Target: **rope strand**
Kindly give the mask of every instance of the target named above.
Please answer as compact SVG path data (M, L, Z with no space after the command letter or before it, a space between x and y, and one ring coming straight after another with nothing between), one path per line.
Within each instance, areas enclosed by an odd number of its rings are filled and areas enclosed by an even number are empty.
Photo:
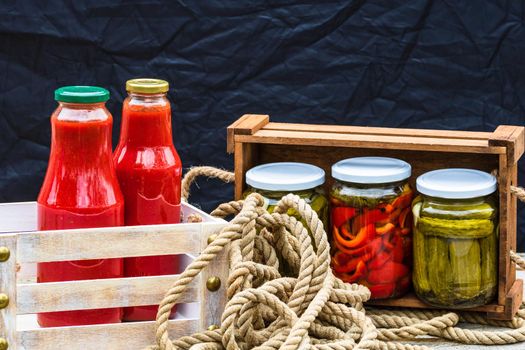
M197 177L201 176L205 176L208 178L217 178L221 180L226 183L234 182L235 177L233 173L228 171L223 170L208 166L199 166L197 167L192 167L186 174L182 180L181 185L181 197L182 201L186 202L189 197L191 184L194 182Z

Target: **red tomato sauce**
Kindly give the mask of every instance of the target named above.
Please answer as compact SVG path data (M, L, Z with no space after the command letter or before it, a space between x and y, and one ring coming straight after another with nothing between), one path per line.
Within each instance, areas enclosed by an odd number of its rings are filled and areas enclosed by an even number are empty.
M110 114L105 120L83 121L69 121L59 120L56 115L61 113L56 111L52 117L53 138L51 155L46 177L38 198L38 230L44 230L120 226L124 224L124 208L122 195L119 189L111 159L111 130L112 122ZM123 277L123 259L100 259L93 260L40 263L36 266L38 283ZM38 323L44 327L109 323L121 322L122 309L118 308L42 313L38 315Z
M180 189L182 168L180 159L173 145L171 129L171 112L169 102L163 105L154 106L132 105L126 100L123 107L121 138L114 157L119 181L125 200L125 224L130 225L170 224L180 223ZM155 256L149 257L124 258L124 272L127 277L162 275L175 274L179 272L179 258L175 256ZM157 313L158 305L130 307L124 309L124 321L154 320Z

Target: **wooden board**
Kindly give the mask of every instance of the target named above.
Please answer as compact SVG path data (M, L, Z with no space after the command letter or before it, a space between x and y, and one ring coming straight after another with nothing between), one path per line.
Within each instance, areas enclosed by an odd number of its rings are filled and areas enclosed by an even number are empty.
M37 231L37 203L33 201L29 202L0 203L0 234L14 232L16 233L33 231ZM199 209L184 202L181 203L182 222L185 222L185 218L192 214L197 214L202 218L203 222L217 222L217 219Z
M202 226L193 224L175 224L171 225L160 225L125 227L97 228L91 229L46 231L44 235L40 231L20 233L18 237L18 261L22 263L77 260L160 255L183 254L197 254L199 250L200 238Z
M17 289L17 315L70 310L96 309L105 308L150 305L158 305L178 275L167 275L165 276L151 276L128 278L122 278L76 281L44 283L18 284ZM199 281L195 280L188 288L180 299L180 303L199 302Z
M459 139L477 140L479 141L486 140L494 133L486 132L469 132L450 130L422 129L393 128L377 127L356 126L334 125L310 124L284 123L272 122L268 122L264 126L264 130L294 131L309 132L315 132L319 131L331 133L348 134L378 135L391 136L414 136L430 138ZM262 117L258 122L263 122Z
M498 294L497 302L472 310L487 313L492 319L509 319L516 313L523 294L523 282L515 278L515 267L510 263L509 250L516 249L516 199L510 194L509 187L517 184L517 162L524 152L525 144L525 128L520 126L500 126L493 132L483 132L407 129L324 125L295 124L270 122L267 115L246 115L228 128L228 150L234 152L236 182L235 187L235 195L238 200L245 189L244 175L251 167L269 162L294 161L314 164L324 169L327 175L325 185L327 192L332 184L332 180L330 176L332 164L342 159L360 156L384 156L402 159L410 163L412 167L411 185L415 189L415 178L425 172L436 169L456 167L470 168L497 173L499 188L500 239ZM429 307L410 295L405 298L374 302L375 305L396 306Z
M30 350L100 350L104 349L113 350L138 350L143 349L147 346L155 344L155 321L139 322L104 325L102 325L48 328L43 328L20 331L17 337L18 343L21 349ZM176 338L183 336L192 334L200 330L198 319L189 319L187 320L174 320L169 322L169 332L171 337Z
M303 132L266 130L264 128L252 135L236 135L235 140L239 142L248 143L271 143L275 144L284 143L291 145L310 145L322 147L327 146L374 148L405 150L421 150L435 152L446 152L453 148L459 152L470 153L497 154L502 154L506 151L504 147L494 146L488 146L486 141L474 139L462 139L452 138L448 139L438 138L432 138L413 136L401 136L352 134Z

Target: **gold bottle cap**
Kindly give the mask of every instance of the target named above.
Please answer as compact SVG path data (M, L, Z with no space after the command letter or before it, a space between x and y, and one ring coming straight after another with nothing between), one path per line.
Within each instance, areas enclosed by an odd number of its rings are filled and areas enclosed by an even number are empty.
M169 89L169 83L165 80L145 78L141 78L137 79L131 79L126 82L126 90L129 92L136 93L151 94L166 93Z

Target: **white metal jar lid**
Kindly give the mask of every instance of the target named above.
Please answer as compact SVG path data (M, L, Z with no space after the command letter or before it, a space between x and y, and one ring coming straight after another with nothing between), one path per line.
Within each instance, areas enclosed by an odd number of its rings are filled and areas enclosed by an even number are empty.
M260 165L253 168L246 172L246 183L254 188L259 189L273 191L295 191L311 189L323 184L325 180L325 174L324 170L316 166L309 164L294 162L279 162Z
M364 184L371 184L390 183L405 180L411 176L411 166L406 162L399 159L384 157L356 157L339 161L332 166L332 177L338 180L355 183Z
M425 173L417 178L416 183L417 190L422 194L435 197L453 199L463 199L479 197L491 194L495 192L497 188L497 181L495 177L488 173L479 170L459 168L444 169L436 170Z

